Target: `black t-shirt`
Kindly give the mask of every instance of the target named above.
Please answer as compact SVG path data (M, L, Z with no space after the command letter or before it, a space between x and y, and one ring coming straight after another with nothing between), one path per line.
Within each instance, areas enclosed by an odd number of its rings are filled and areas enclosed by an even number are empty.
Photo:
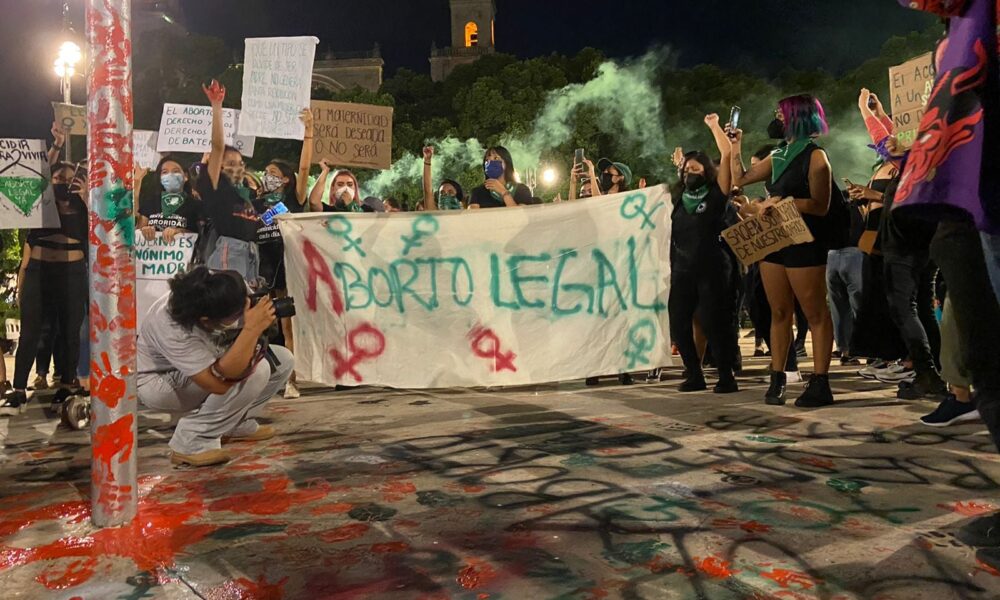
M486 189L485 185L480 185L472 190L469 205L479 205L480 208L501 208L506 206L502 198L498 199L494 197L492 193ZM512 195L515 201L519 205L529 205L533 203L530 189L525 184L516 184L513 188Z
M855 202L851 202L848 207L850 218L850 228L848 240L848 247L857 247L863 234L866 229L866 222L861 210L861 206Z
M152 195L142 195L141 202L139 209L140 214L148 219L148 225L153 227L158 231L162 231L168 228L173 228L196 231L198 222L203 219L201 202L186 194L163 194L159 199Z
M881 215L879 234L881 241L881 252L887 256L914 256L919 257L928 255L931 241L937 231L937 222L919 218L910 213L900 213L892 208L899 181L898 177L889 184L883 199L884 205Z
M218 235L248 242L256 242L258 230L262 223L250 200L250 190L242 187L235 188L224 174L219 175L218 189L214 189L206 169L198 179L197 188L202 201L203 212L211 220Z
M712 271L728 266L729 256L725 243L721 238L721 232L727 228L726 217L729 206L728 198L722 191L717 183L712 183L706 196L692 214L688 213L684 206L683 200L679 199L673 210L670 259L672 270L681 272L704 271Z

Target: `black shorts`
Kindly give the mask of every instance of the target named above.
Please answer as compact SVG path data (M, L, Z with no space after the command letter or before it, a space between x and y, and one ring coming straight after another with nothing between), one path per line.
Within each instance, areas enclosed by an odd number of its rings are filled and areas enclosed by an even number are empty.
M763 262L780 265L786 268L802 268L823 266L827 264L828 252L827 245L816 241L808 243L793 245L771 254L764 258Z

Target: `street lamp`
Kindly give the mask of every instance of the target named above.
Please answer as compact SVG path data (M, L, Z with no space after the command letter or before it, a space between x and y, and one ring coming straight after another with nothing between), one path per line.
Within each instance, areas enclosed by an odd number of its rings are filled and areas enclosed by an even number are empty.
M82 60L82 53L80 48L74 41L65 41L59 48L58 55L54 63L54 70L57 76L61 78L63 101L67 105L72 103L71 98L72 77L76 72L76 65ZM67 131L65 144L66 154L66 160L71 161L70 138L71 134Z
M547 186L552 186L556 182L557 178L557 174L554 168L549 167L544 170L542 175L542 179L543 183Z

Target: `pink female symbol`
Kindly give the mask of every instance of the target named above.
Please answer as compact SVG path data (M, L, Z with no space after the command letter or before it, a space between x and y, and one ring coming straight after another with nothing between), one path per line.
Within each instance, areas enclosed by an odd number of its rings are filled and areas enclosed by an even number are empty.
M369 323L363 323L352 330L348 335L348 347L351 353L349 357L344 357L337 349L330 349L330 354L335 362L334 377L339 380L348 373L360 384L363 379L356 369L357 364L365 360L376 358L384 352L386 344L384 334L373 325Z
M497 372L507 370L517 373L517 369L513 361L517 356L512 352L502 352L501 343L497 335L490 329L477 326L470 331L469 336L473 353L477 356L482 358L493 359L492 371Z

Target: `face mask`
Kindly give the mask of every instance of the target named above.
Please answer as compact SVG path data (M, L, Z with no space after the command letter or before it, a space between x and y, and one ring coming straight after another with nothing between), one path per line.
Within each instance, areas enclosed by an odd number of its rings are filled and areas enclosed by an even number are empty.
M767 132L770 139L782 140L785 139L785 124L780 120L776 118L767 126Z
M497 179L504 175L504 163L500 160L489 160L484 162L484 171L486 179Z
M450 210L461 209L461 204L456 195L440 194L438 204L441 209Z
M265 192L273 192L284 186L284 180L280 177L269 173L264 175L262 183Z
M176 194L181 192L184 184L183 175L179 173L169 173L160 176L161 184L165 192L172 194Z
M52 184L52 186L54 195L57 200L64 201L68 200L70 195L69 192L70 185L64 183Z
M702 174L687 174L684 181L685 187L688 191L695 191L705 186L707 182L706 177Z
M343 197L345 194L349 196L345 203L353 202L354 196L354 188L348 185L343 185L336 188L334 194L336 201L343 201Z
M606 172L601 174L601 178L600 183L602 190L609 191L614 185L614 175Z

